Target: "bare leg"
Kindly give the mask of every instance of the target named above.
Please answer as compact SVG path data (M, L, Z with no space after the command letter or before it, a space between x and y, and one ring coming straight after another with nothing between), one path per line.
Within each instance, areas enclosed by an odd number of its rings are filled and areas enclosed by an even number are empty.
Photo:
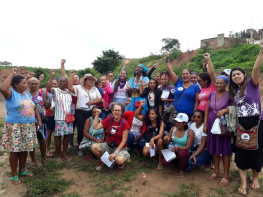
M222 157L223 161L224 173L224 178L227 180L229 180L229 176L230 162L230 156L232 155L223 155Z
M63 137L59 136L55 136L55 145L58 159L57 157L57 161L60 162L61 162L61 138Z
M101 149L98 144L94 144L91 148L92 153L98 158L101 159Z
M259 186L255 186L259 184L259 172L258 172L254 169L252 169L253 176L252 179L253 184L252 185L254 184L255 189L259 188L257 187Z
M51 141L52 133L54 130L47 130L47 135L48 139L47 137L46 142L47 154L51 155L50 152L50 145Z
M71 158L67 155L67 151L69 140L69 135L64 135L63 140L63 154L66 160L69 160Z
M246 181L247 175L247 170L243 170L239 169L238 168L241 180L241 183L240 188L242 189L247 188L247 179Z
M11 169L11 175L12 177L18 175L17 172L17 170L18 160L20 152L10 152L9 160Z
M159 161L158 165L156 169L163 169L162 160L163 156L161 150L163 150L164 144L163 146L163 141L160 137L160 139L158 139L156 143L157 149L159 156Z
M30 166L31 168L35 168L36 167L36 163L35 152L35 147L32 152L31 150L29 153L31 158L31 162Z
M41 163L43 164L47 164L47 161L45 157L46 151L46 143L44 138L43 140L39 140L40 147L41 157Z
M28 152L24 151L25 152L20 152L19 157L19 172L22 173L25 171L25 166L27 158Z

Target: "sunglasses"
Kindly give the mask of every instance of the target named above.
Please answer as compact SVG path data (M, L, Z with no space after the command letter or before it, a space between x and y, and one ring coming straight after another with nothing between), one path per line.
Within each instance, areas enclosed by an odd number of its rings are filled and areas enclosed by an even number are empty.
M113 77L113 75L108 75L108 77Z
M193 118L200 118L202 117L198 115L194 115Z
M112 110L115 112L120 112L122 111L118 109L116 110Z

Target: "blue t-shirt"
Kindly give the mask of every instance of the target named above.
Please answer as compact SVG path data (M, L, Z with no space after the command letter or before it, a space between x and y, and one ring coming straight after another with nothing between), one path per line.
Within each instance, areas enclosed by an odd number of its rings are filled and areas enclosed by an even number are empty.
M5 99L5 103L7 111L7 115L5 118L5 122L12 123L31 123L35 122L35 114L34 110L35 106L34 102L32 101L32 97L31 95L27 93L24 95L21 94L10 88L10 89L12 92L12 94L9 99Z
M192 84L190 88L185 92L183 96L179 101L176 107L176 108L179 114L180 113L193 114L195 102L196 93L198 93L201 91L200 87L196 84ZM177 101L181 96L186 89L183 86L183 82L182 80L178 78L177 82L175 84L175 93L173 107L177 102Z
M102 89L97 87L97 88L100 93L102 97L103 95L103 90Z

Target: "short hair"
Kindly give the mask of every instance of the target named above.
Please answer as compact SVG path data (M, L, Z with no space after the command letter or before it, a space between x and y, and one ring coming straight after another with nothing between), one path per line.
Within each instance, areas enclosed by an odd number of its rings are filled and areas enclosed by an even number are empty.
M13 89L17 88L15 86L15 84L19 84L23 79L26 79L24 77L20 75L15 75L17 76L14 76L12 80L11 85L13 88Z
M106 76L111 73L114 75L115 74L111 71L107 71Z
M102 81L98 80L95 82L95 86L98 86L101 82Z
M58 84L58 79L54 77L53 80L56 80Z
M68 78L65 76L61 76L60 78L59 76L59 81L63 78L65 78L68 83Z
M205 72L201 73L200 72L199 77L204 81L208 80L207 81L207 87L210 87L211 82L211 78L209 74Z
M79 75L75 73L74 76L77 75L80 79L80 76Z
M98 109L100 108L96 105L95 104L92 108L92 110L94 109Z
M125 105L123 103L119 102L112 102L109 106L109 108L111 112L112 114L112 112L114 109L114 108L116 105L121 107L122 113L122 115L125 111Z
M99 81L101 77L105 77L106 79L106 76L104 75L100 75L98 79Z

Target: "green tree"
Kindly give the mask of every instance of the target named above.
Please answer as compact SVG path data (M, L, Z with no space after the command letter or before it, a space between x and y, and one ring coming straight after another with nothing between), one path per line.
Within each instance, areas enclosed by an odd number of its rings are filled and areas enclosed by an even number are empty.
M180 48L180 44L178 39L167 38L163 38L162 41L163 42L166 44L161 48L161 52L170 53L176 49L177 50L181 49Z
M12 66L12 63L7 61L2 61L4 62L0 61L0 65L11 66Z
M94 67L94 69L101 73L106 73L107 71L111 71L115 70L116 67L120 65L121 61L124 57L123 55L120 55L118 51L114 51L114 49L110 49L108 50L102 51L102 54L104 54L100 57L96 57L98 58L92 62L92 64Z

